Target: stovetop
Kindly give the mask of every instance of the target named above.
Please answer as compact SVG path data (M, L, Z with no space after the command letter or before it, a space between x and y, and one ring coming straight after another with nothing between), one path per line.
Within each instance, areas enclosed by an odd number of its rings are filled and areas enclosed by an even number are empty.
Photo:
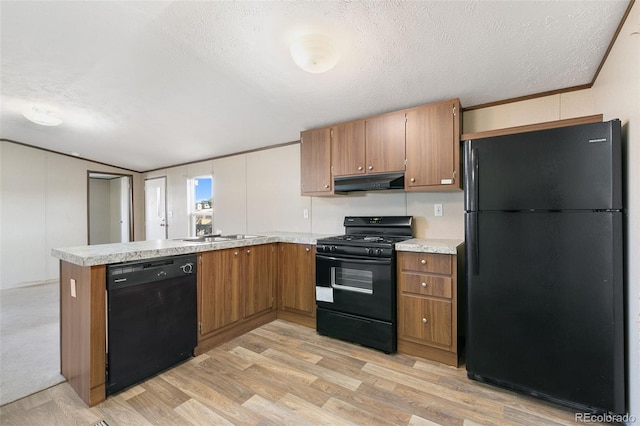
M344 222L346 234L319 239L316 246L316 252L325 254L374 257L392 257L394 253L394 244L412 238L412 218L408 216L366 217L351 217L347 216Z
M323 238L318 240L318 244L336 244L357 245L365 247L375 247L388 245L391 246L398 242L400 242L412 238L411 236L399 236L377 235L350 235L341 235Z

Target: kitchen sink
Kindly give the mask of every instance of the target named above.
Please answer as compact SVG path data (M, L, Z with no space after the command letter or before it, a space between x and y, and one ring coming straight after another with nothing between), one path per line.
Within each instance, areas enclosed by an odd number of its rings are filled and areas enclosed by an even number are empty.
M230 235L225 235L221 236L221 238L225 238L230 240L247 239L256 238L261 237L257 235L241 234L232 234Z
M239 234L232 234L228 235L213 235L193 237L180 238L176 240L183 241L193 243L209 243L248 239L261 237L259 235Z
M209 243L227 241L231 240L231 238L219 236L201 236L199 237L181 238L177 240L188 242L197 243Z

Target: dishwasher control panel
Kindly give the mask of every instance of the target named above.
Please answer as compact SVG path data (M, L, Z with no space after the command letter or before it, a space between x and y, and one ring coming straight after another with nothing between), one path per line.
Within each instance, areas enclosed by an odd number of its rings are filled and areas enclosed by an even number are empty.
M195 254L190 254L186 255L181 255L155 258L137 261L107 265L107 289L127 287L133 285L143 284L188 275L195 275L197 271Z

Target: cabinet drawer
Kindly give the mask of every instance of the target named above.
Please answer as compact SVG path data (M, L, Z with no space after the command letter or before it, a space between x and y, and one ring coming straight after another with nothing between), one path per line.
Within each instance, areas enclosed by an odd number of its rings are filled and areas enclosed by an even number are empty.
M399 270L407 270L421 272L444 274L448 275L452 274L452 255L427 253L401 252L398 255Z
M413 293L419 295L433 296L447 298L452 298L452 279L449 277L430 275L424 275L405 273L401 273L399 281L400 291L408 293Z
M434 344L440 346L450 347L452 343L452 306L450 301L443 301L403 295L400 298L400 306L398 312L399 321L398 328L399 338L408 338L430 344Z

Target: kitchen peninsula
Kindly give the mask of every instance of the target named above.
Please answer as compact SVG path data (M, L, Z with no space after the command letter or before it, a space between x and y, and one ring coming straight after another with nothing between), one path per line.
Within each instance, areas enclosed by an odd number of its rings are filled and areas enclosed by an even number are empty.
M257 237L214 242L192 242L180 240L155 240L53 249L52 256L60 260L60 341L61 373L87 405L93 406L105 400L106 322L106 273L107 265L116 263L193 253L199 254L199 263L205 254L231 250L235 252L247 247L276 245L301 244L312 248L319 235L280 232L276 233L264 233ZM272 303L270 308L251 317L244 326L245 331L276 319L276 304ZM198 287L201 294L201 275L206 266L198 266ZM232 338L234 334L227 332L224 338ZM275 300L275 285L271 290ZM201 340L196 352L200 351ZM277 270L277 263L272 269ZM308 286L313 286L312 279Z
M106 271L109 264L193 253L198 254L198 315L199 327L197 355L220 343L278 318L295 321L308 326L315 327L315 241L327 235L297 233L275 232L249 238L212 242L192 242L180 240L158 240L53 249L52 256L60 260L60 328L61 373L87 405L93 406L105 400L106 322ZM461 240L428 240L414 239L398 245L398 251L435 253L454 258L461 245ZM224 315L208 314L205 308L221 299L226 303ZM228 288L212 288L211 282L223 281ZM247 285L228 287L239 278ZM441 342L436 341L435 345L450 351L454 344L445 347ZM262 288L265 276L268 280L265 285L269 294L265 296ZM299 283L304 283L305 290L298 289ZM225 268L215 268L221 261ZM285 297L292 290L296 291L294 295ZM250 272L255 268L260 268L257 273ZM238 307L229 310L229 305Z

